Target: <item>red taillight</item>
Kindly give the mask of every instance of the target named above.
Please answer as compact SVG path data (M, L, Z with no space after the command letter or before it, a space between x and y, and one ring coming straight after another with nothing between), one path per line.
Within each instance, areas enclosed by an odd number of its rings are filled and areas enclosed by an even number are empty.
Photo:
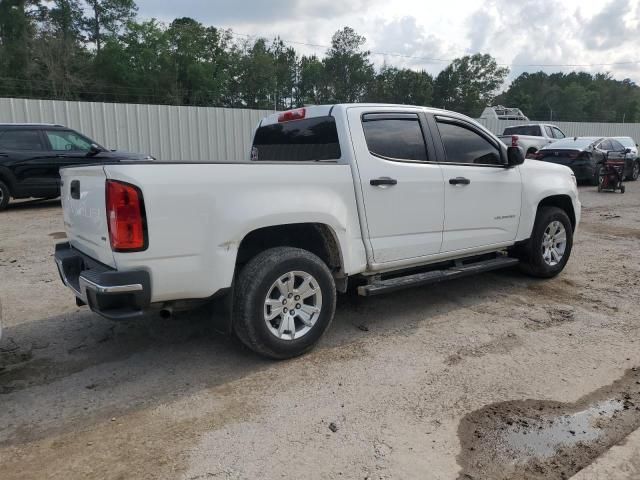
M121 182L110 180L106 180L106 201L107 219L111 246L113 251L120 252L141 251L147 249L147 241L145 215L142 192L135 186Z
M296 120L300 120L306 117L306 108L299 108L301 109L292 110L281 113L278 117L278 122L281 123Z
M512 138L512 147L517 147L518 145L519 137L515 135L513 135Z

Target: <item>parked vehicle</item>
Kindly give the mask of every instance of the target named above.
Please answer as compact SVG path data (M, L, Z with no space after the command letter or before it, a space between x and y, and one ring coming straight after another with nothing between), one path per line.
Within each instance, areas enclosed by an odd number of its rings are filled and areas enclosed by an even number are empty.
M519 108L511 107L506 107L499 105L495 106L491 106L484 109L481 115L480 120L502 120L529 121L529 119Z
M552 143L565 138L565 135L557 126L549 124L527 124L508 127L504 129L503 135L497 137L508 146L520 146L530 159L539 149Z
M60 194L60 180L59 171L61 167L96 163L110 160L123 159L140 160L153 158L145 155L113 151L109 151L94 141L73 130L60 125L44 124L0 124L0 210L5 209L11 198L17 199L26 198L57 198Z
M569 168L525 159L520 147L507 147L483 126L460 114L421 107L355 104L311 107L266 117L256 129L250 162L216 164L115 163L62 169L64 221L69 242L57 246L55 257L63 281L83 305L110 319L131 319L155 308L165 315L206 299L226 315L215 316L227 332L233 332L252 350L274 359L304 354L318 341L335 316L336 292L345 292L349 283L358 286L359 295L370 296L520 264L532 276L547 278L560 274L569 259L581 210L575 178Z
M627 180L636 181L640 178L640 160L638 144L630 137L613 137L613 139L621 143L626 148L630 150L626 160L625 170L628 174L626 177Z
M631 151L613 138L589 137L575 137L565 139L540 149L533 158L543 161L567 166L572 169L578 181L584 181L595 185L599 185L600 172L604 167L604 163L606 159L625 161L625 176L631 176L633 172L633 163L627 159Z

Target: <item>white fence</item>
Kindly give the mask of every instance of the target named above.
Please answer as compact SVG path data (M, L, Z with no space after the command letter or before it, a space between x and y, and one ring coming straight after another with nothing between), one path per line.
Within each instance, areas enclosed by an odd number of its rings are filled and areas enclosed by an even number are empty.
M491 119L487 120L477 120L494 133L500 135L506 127L526 123L548 123L556 125L568 136L625 136L632 137L636 142L640 141L640 124L636 123L599 123L577 122L534 121L528 122Z
M76 129L109 148L151 154L162 161L240 161L248 158L252 134L258 122L273 111L199 107L78 102L0 98L0 122L57 123ZM640 124L551 122L556 124L569 136L629 136L640 142ZM484 125L496 134L501 134L506 126L524 123L516 121L480 120Z
M0 98L0 123L14 122L27 123L58 123L77 130L109 148L151 154L161 161L235 161L248 159L252 134L260 119L273 112L259 110L153 105L120 104Z

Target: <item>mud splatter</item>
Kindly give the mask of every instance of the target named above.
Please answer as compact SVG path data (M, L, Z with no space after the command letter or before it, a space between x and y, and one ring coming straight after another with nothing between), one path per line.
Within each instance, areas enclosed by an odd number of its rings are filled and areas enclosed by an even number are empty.
M595 392L572 404L532 400L507 402L490 405L469 414L462 420L458 431L462 446L458 459L462 469L459 479L567 479L587 466L604 452L621 441L640 426L640 367L628 371L624 377L614 383Z

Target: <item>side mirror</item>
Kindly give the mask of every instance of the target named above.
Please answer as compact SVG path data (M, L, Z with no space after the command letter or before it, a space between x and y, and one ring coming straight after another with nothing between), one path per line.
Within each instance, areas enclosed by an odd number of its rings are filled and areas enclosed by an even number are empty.
M525 160L524 152L522 148L517 146L507 147L507 160L508 158L507 167L514 167L523 164Z
M631 149L630 148L626 148L624 151L625 154L629 154L631 153Z
M92 144L91 143L90 148L87 154L88 157L95 156L102 152L102 149L96 144Z

